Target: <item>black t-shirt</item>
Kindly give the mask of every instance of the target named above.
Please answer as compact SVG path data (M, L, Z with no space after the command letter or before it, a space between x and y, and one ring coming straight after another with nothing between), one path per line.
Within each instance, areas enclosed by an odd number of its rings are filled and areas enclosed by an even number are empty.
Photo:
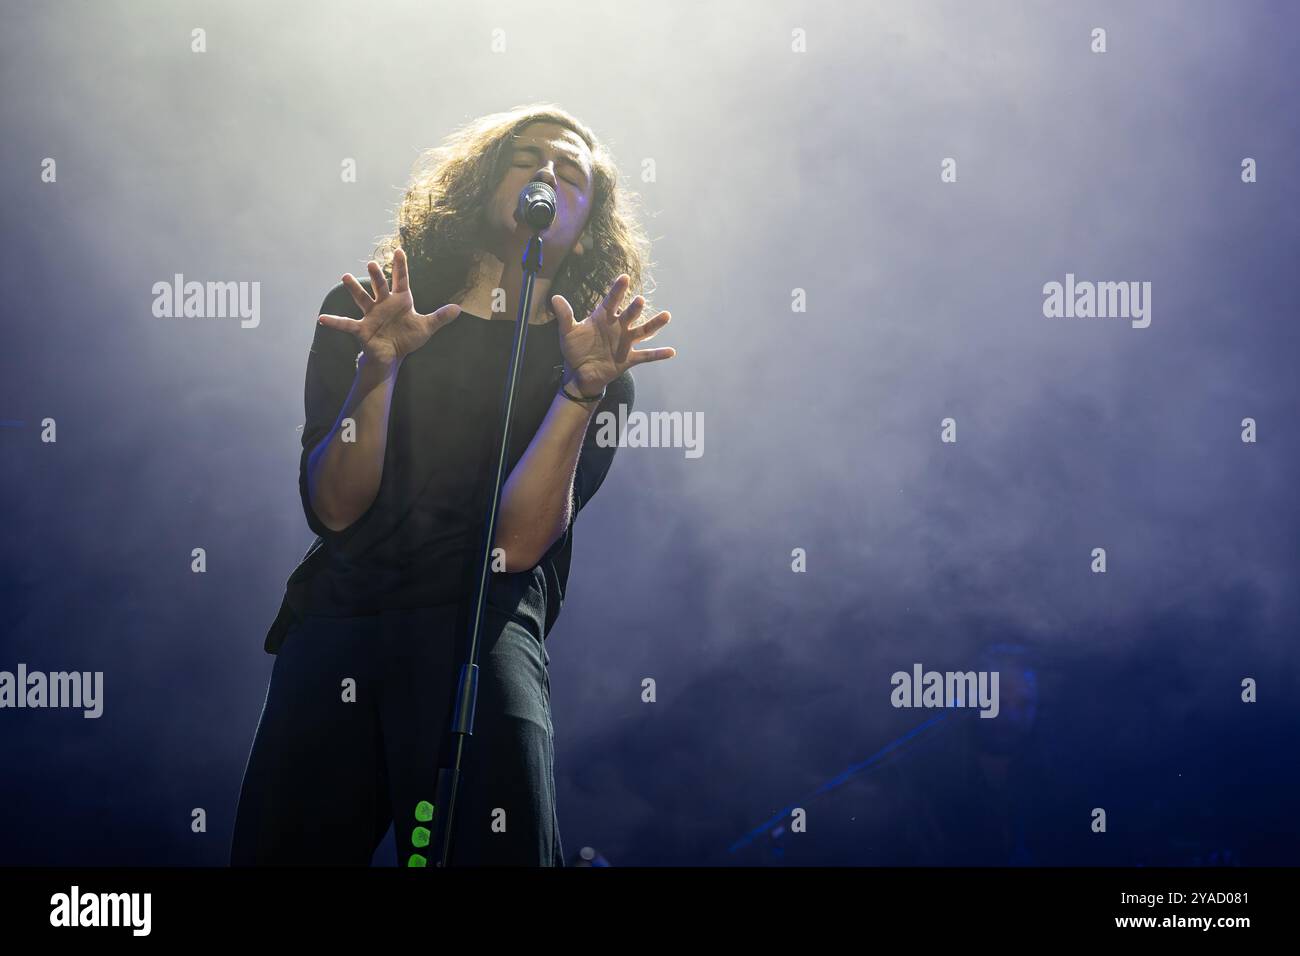
M355 379L358 344L351 335L317 324L307 368L299 488L306 521L318 537L289 579L281 611L266 638L265 650L274 654L294 616L361 616L386 610L471 603L497 449L505 382L516 322L488 319L463 312L403 360L393 388L385 460L379 490L370 508L345 530L333 532L314 515L307 493L307 462L312 449L333 427ZM533 568L519 573L491 573L488 602L545 639L558 615L569 574L572 524ZM556 321L529 326L516 394L506 472L507 478L539 428L560 385L563 366ZM600 412L632 405L635 385L626 371L609 388L586 433L574 480L574 516L602 484L616 449L596 443ZM326 296L319 312L361 318L361 312L341 283ZM416 310L429 313L442 303L424 302L415 288Z

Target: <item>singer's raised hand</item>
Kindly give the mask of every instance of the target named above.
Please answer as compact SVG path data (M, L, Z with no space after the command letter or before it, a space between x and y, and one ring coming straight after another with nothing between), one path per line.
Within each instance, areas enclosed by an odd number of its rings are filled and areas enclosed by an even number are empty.
M631 327L645 307L645 298L638 294L625 309L617 310L630 285L629 275L621 274L614 282L604 298L584 321L576 322L571 306L562 295L553 295L551 302L558 321L567 379L580 394L591 396L598 394L625 370L634 365L672 358L676 354L674 348L632 349L634 344L651 338L670 321L670 313L662 310L642 325Z
M438 329L458 316L461 310L460 305L448 304L429 314L416 312L409 284L407 262L404 252L399 248L393 255L392 268L393 282L391 290L379 265L373 260L367 264L374 295L369 294L349 272L341 279L364 316L361 320L325 314L319 316L318 321L328 327L349 333L355 337L367 360L387 366L398 364L406 355L422 346Z

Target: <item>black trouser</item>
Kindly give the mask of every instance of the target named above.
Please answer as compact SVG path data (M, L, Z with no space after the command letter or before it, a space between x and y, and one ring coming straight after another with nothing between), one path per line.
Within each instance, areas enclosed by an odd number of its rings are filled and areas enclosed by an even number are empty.
M433 822L422 824L414 817L417 802L439 803L435 788L438 767L451 764L446 731L465 643L458 639L455 606L347 618L305 617L291 627L277 656L240 793L231 854L231 864L368 864L392 820L400 866L416 851L431 859L433 848L416 849L411 842L415 826L437 827L446 808L438 806ZM472 736L468 740L455 808L452 865L564 865L555 809L548 662L545 646L527 629L488 607L481 636L479 686ZM347 679L355 681L355 703L345 699Z

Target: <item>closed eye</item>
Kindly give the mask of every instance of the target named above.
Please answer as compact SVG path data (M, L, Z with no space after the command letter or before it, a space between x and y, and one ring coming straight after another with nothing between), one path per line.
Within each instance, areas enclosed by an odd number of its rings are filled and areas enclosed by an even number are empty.
M563 175L559 178L576 188L581 189L582 185L581 181L569 175ZM516 168L532 168L535 164L530 160L525 158L512 164Z

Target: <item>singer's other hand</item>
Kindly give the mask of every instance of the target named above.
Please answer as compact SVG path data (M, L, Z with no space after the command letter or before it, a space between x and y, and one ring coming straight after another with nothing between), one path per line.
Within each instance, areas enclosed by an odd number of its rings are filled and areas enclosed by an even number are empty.
M669 311L661 311L641 325L633 326L645 307L645 298L639 294L623 309L618 309L630 285L629 275L621 274L612 284L604 298L584 321L576 322L572 307L562 295L552 295L551 304L558 320L567 378L582 395L597 395L627 368L635 365L673 358L676 353L674 348L634 349L632 345L650 339L669 322L671 317Z
M349 333L355 337L367 361L386 366L397 366L406 355L424 345L437 330L458 316L462 308L456 304L447 304L430 314L421 314L415 310L409 283L407 262L404 252L399 248L394 252L392 264L393 285L391 289L379 265L373 260L368 263L368 270L374 292L373 297L350 273L343 276L342 281L363 314L360 320L341 316L320 315L318 321L328 327Z

